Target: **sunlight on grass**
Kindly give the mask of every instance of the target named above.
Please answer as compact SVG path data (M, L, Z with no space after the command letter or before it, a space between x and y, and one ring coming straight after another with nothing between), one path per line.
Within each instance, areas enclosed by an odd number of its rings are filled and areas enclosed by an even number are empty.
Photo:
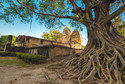
M0 66L4 66L15 65L23 67L26 67L28 64L19 59L15 57L0 57Z

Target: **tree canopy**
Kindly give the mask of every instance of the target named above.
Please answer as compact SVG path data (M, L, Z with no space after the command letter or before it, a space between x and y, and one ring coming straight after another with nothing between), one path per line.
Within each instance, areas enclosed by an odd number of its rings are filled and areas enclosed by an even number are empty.
M15 46L16 36L13 35L12 38L11 47L14 47Z
M70 21L71 26L77 28L81 28L79 29L83 30L83 21L84 23L84 24L90 22L91 19L96 19L95 15L96 15L93 8L97 6L100 3L101 3L101 0L93 1L95 0L87 0L89 1L87 2L86 0L15 0L1 0L0 3L0 7L2 11L0 11L0 19L3 20L8 23L14 23L17 17L18 18L24 23L30 23L31 25L33 18L41 24L46 24L44 25L48 28L62 28L63 24L64 25L61 21L61 19L69 19ZM122 6L123 6L124 2L124 0L109 0L110 8L111 12L113 12L115 11ZM88 2L91 2L91 6L89 9L85 6L88 4ZM114 17L118 16L116 15L112 17ZM121 8L124 9L124 7ZM121 32L123 30L122 28ZM123 13L122 16L124 15ZM98 4L96 4L97 2ZM121 12L123 12L122 10ZM114 18L110 18L112 19ZM87 11L89 12L86 12ZM90 13L92 14L89 14Z
M121 16L117 16L119 17L115 17L113 23L113 24L118 31L125 36L125 20L124 22Z
M0 49L4 49L3 48L5 45L7 41L8 37L8 35L1 35L0 40Z
M1 35L0 40L0 49L3 49L4 48L8 38L8 35ZM12 38L11 46L14 47L15 46L16 36L13 35Z
M89 12L93 12L95 11L91 8L93 8L99 4L100 2L101 4L101 0L87 0L89 1L83 0L15 0L1 0L0 3L0 8L3 10L0 13L0 19L4 19L6 22L13 23L16 18L20 18L21 21L25 23L31 22L32 19L35 15L35 19L39 21L40 24L45 23L46 26L51 28L52 27L56 26L56 25L60 26L64 23L61 23L60 18L69 19L71 19L71 24L76 26L81 24L78 22L88 22L91 20L89 19L96 18L94 14L96 13L92 13L92 14L93 15L89 15ZM110 9L111 7L114 11L115 10L122 6L124 2L124 0L108 0L108 3L111 4L113 3L115 5L111 5ZM109 20L114 19L112 18L118 16L116 15L115 15L111 17L110 16ZM85 7L89 4L87 3L91 4L91 7ZM118 12L123 12L124 10L120 11ZM123 9L124 9L124 7L120 8ZM118 5L119 7L115 6ZM87 10L88 12L86 12ZM91 16L91 18L89 17ZM83 14L85 15L82 15Z
M56 38L57 40L57 36L61 33L57 30L50 30L49 33L45 33L45 31L42 36L42 37L47 40L57 41Z

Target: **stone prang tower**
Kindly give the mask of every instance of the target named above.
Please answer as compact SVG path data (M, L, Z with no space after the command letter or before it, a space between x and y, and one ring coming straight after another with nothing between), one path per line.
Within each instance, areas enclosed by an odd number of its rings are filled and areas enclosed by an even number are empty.
M64 43L70 45L67 47L74 48L81 49L81 40L80 35L78 31L78 30L75 29L72 33L71 35L71 31L69 27L67 26L66 26L63 31L63 35L62 33L58 35L57 39L57 43L58 42Z

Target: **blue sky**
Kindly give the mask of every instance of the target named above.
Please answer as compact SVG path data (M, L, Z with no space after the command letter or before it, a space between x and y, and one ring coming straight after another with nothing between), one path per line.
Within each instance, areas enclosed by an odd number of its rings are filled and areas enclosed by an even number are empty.
M27 24L21 23L19 19L16 19L15 23L14 21L14 25L6 23L4 22L6 21L0 20L0 35L16 35L14 36L22 35L26 35L35 37L42 38L41 36L43 33L44 32L49 32L50 29L48 29L43 25L45 24L41 25L36 21L35 20L32 22L32 26L30 29L30 24ZM79 31L82 39L81 38L82 42L82 45L86 45L87 43L87 39L88 41L87 36L87 31L85 27L83 25L83 31ZM62 22L66 25L64 26L69 26L69 28L71 29L71 33L75 28L72 28L69 23L67 19L65 21L63 18ZM63 29L65 28L59 29L59 28L56 30L60 30L58 31L63 32ZM6 2L5 4L4 2L5 5L3 6L7 6ZM79 5L83 5L78 3L77 3ZM112 12L116 10L117 9L113 10ZM124 19L123 16L122 18Z
M0 20L0 35L16 35L14 36L22 35L26 35L35 37L42 38L41 36L43 33L44 32L49 32L50 29L48 29L43 25L45 24L41 25L36 21L34 21L33 20L32 25L30 29L30 24L25 24L19 21L21 20L17 19L14 23L14 25L4 22L6 21ZM87 41L87 32L85 31L87 31L85 27L83 27L83 31L79 31L82 39L82 45L86 45ZM71 29L71 33L75 28L70 27L70 25L68 21L70 20L64 20L66 19L62 20L62 22L66 25L64 26L69 26L69 28ZM58 31L63 32L63 29L65 28L59 29L59 28L56 30L60 30Z
M45 24L41 25L39 24L38 21L33 20L32 23L32 25L30 29L30 24L25 24L23 23L17 18L14 23L14 25L7 23L3 20L0 20L0 35L16 35L14 36L22 35L26 35L35 37L39 38L43 38L40 36L44 33L42 32L49 32L50 30L51 29L47 29L44 25ZM88 41L87 36L87 31L85 27L83 25L83 31L79 31L80 35L81 35L82 45L86 45L87 43L87 39ZM64 23L65 26L63 27L68 26L69 26L69 27L71 30L72 33L75 28L72 28L69 23L69 20L66 19L62 19L64 20L60 20ZM59 28L56 30L60 30L58 31L63 32L63 29L65 28L59 29ZM4 2L5 5L3 6L9 6L5 3Z

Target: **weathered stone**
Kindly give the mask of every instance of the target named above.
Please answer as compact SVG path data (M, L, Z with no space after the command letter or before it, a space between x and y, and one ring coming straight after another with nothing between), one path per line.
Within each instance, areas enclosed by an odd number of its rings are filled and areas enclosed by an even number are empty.
M79 53L83 51L80 49L74 49L64 46L59 45L45 44L47 45L43 45L28 47L26 48L26 52L32 54L42 55L47 57L53 60L54 62L56 58L57 59L60 58L60 59L64 57L65 55L66 57L72 55L70 54Z
M72 33L71 38L71 48L79 48L80 50L81 46L81 40L80 35L78 31L78 30L75 29Z
M69 55L68 56L71 54L77 53L83 51L79 48L81 48L81 41L79 32L76 30L73 31L73 32L71 36L71 32L68 26L66 26L63 31L63 34L59 34L58 39L57 37L57 42L43 39L38 38L29 36L22 35L18 36L15 43L15 47L12 47L11 50L13 52L25 52L30 53L36 55L36 54L38 55L42 55L47 57L51 57L49 58L51 59L55 60L54 59L59 57L60 59L60 55L62 57ZM9 43L11 43L11 39L10 37ZM76 48L78 49L73 49Z
M61 32L57 37L57 42L62 42L63 38L63 34Z
M70 43L70 39L71 33L70 28L67 26L66 26L63 31L63 38L62 43Z

